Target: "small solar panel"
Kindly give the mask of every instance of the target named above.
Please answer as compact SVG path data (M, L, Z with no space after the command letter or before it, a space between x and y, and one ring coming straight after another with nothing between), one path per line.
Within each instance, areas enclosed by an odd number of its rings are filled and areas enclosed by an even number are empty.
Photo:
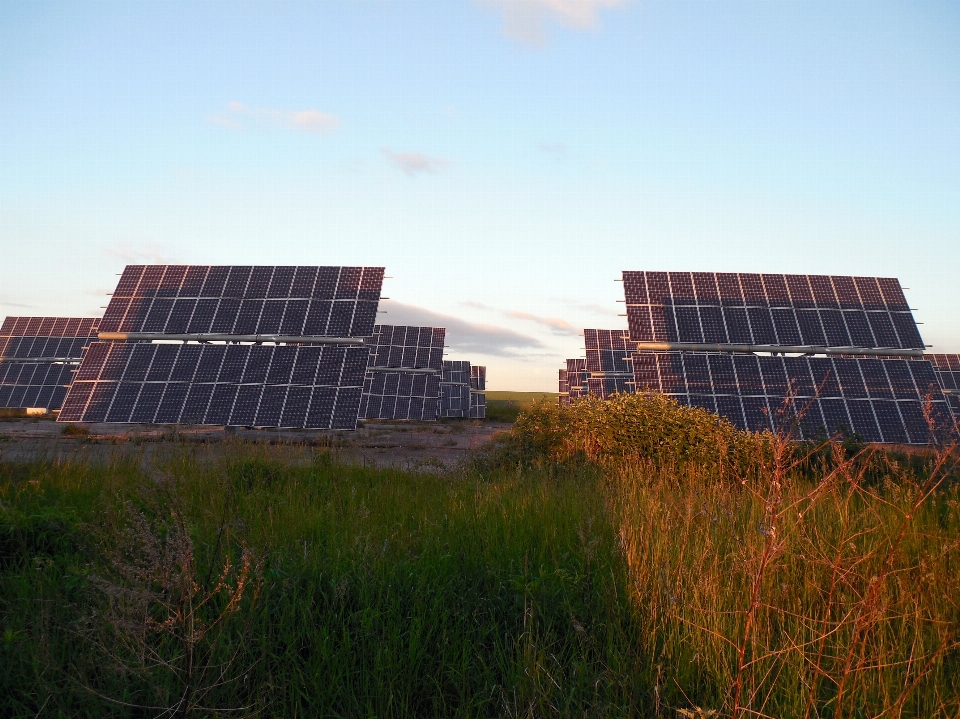
M444 328L409 326L375 325L373 335L365 342L370 352L359 416L366 419L435 421L438 417L440 392L440 372L443 366ZM434 372L417 372L413 370L434 370Z
M6 317L0 329L0 408L44 408L48 410L60 410L77 368L89 343L96 340L100 318L30 317Z
M470 370L470 386L471 390L470 409L469 417L476 419L481 419L485 418L486 408L486 366L471 365Z
M127 265L108 305L100 328L101 332L176 334L204 334L355 337L369 337L373 332L384 273L383 267Z
M951 395L960 393L960 355L956 354L935 354L924 354L924 359L931 362L937 380L943 392Z
M181 344L97 342L91 344L57 421L74 422L122 422L330 429L355 429L369 350L363 346Z
M948 404L937 385L931 362L890 358L793 357L693 352L640 352L632 357L637 391L662 392L686 406L701 407L725 417L741 430L783 430L798 438L816 441L837 433L855 433L868 442L928 445L933 440L924 412L929 408L937 432L952 432L953 422Z
M465 418L470 416L471 400L471 367L469 361L444 361L440 389L440 416L446 418Z
M886 348L891 349L924 349L924 344L898 280L891 278L733 273L645 272L624 271L623 278L630 339L637 342Z
M577 399L589 394L589 387L588 383L589 373L586 368L586 360L583 358L566 359L566 378L568 390L568 395L571 400Z

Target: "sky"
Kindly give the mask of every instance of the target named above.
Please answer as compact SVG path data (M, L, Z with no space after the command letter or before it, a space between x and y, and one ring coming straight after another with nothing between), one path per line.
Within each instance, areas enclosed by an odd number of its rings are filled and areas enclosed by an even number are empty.
M490 390L556 391L556 372L565 357L582 356L582 328L624 328L621 270L727 271L872 275L900 277L926 342L940 352L960 352L960 2L656 0L328 0L321 2L112 2L0 2L0 315L98 316L126 263L385 265L381 323L447 326L448 357L487 365Z

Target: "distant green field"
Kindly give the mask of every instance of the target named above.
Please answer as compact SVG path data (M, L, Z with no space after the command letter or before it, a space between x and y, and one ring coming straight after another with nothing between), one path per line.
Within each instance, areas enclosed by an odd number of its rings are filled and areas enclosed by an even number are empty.
M538 401L545 400L551 402L556 402L557 393L541 392L486 391L487 403L486 416L488 420L504 422L513 422L522 410L531 406Z
M487 400L508 401L521 405L528 405L534 402L545 398L554 400L558 397L558 393L542 392L522 392L500 391L486 391Z

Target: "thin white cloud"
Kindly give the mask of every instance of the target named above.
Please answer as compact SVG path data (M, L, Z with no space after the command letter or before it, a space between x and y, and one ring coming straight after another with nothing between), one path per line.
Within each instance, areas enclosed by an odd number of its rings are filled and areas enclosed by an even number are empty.
M164 249L153 243L142 243L122 242L103 248L103 253L111 257L115 257L128 263L137 264L170 264L175 263L175 259L168 255Z
M225 128L238 131L243 129L243 125L238 121L218 115L209 115L207 117L208 121Z
M35 305L18 302L8 298L7 296L0 295L0 306L12 307L17 308L31 308L35 307Z
M509 329L493 325L472 322L417 306L398 302L393 300L382 300L379 307L386 313L378 316L378 322L383 324L446 327L446 346L459 352L508 357L518 357L527 356L531 350L540 350L544 345L535 338Z
M582 330L578 329L569 322L561 318L547 317L521 311L506 310L475 301L463 301L461 305L478 309L495 312L505 317L533 322L549 329L555 334L573 336L582 336Z
M452 164L450 160L440 157L432 157L416 152L395 152L384 146L381 150L384 157L389 163L409 176L413 176L417 174L435 174L444 170Z
M526 45L536 47L545 45L547 41L547 23L552 21L574 30L595 30L600 27L599 10L623 6L626 0L475 0L481 5L499 10L503 19L503 28L506 35Z
M340 118L334 114L312 109L289 111L280 109L249 106L237 101L230 101L227 106L230 115L212 115L207 117L209 121L229 129L240 130L245 127L241 120L246 120L258 126L272 126L325 135L335 132L340 126Z
M561 318L547 317L537 315L530 313L518 311L503 311L502 314L507 317L529 321L536 323L549 329L555 334L579 336L583 333L567 321Z

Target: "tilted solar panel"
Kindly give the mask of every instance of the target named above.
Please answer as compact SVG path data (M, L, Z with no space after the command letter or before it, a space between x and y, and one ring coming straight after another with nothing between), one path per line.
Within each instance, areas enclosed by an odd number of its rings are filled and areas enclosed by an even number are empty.
M469 417L476 419L481 419L485 418L486 406L485 386L486 382L486 366L471 365L470 371L471 373L470 380L471 396Z
M583 358L566 359L566 377L568 389L568 395L571 400L582 397L589 393L589 387L588 383L589 373L586 369L586 360Z
M370 351L360 412L361 417L367 419L434 421L438 418L440 391L440 374L443 364L445 328L407 326L377 325L366 344ZM420 372L415 370L433 370Z
M26 317L7 317L0 328L0 407L21 408L44 408L48 410L60 410L77 367L89 342L96 340L100 318Z
M300 336L309 337L365 337L372 336L384 273L381 267L271 266L127 265L105 312L99 331L109 333L151 333L171 335L203 334Z
M945 393L952 394L960 393L960 355L956 354L935 354L925 354L924 359L929 360L932 364L936 375L942 389Z
M633 364L637 392L654 391L669 395L683 405L700 407L725 417L742 430L785 429L800 438L817 440L837 432L855 432L866 442L928 444L933 440L924 413L928 408L938 432L950 432L954 423L930 362L890 358L791 357L720 353L682 352L644 352L633 355Z
M334 429L355 429L369 350L362 346L180 344L96 342L90 346L58 419L62 422L117 422Z
M440 416L446 418L462 418L469 417L471 402L471 370L469 361L444 361L440 387Z
M623 278L630 339L638 342L876 348L922 350L924 345L898 279L840 276L624 271Z
M636 349L635 343L630 341L628 330L583 329L586 355L586 368L588 372L599 373L632 374L631 356Z

